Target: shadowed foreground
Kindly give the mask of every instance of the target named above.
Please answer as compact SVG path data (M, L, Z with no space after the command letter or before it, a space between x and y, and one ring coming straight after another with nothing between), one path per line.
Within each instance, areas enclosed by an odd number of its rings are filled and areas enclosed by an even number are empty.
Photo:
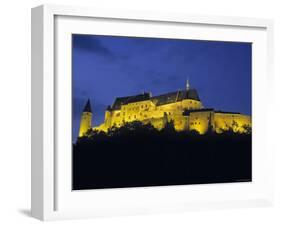
M150 124L145 126L137 122L118 129L114 128L107 133L98 133L94 131L89 131L88 136L79 139L73 146L73 190L84 189L107 188L148 186L175 185L211 183L234 182L240 182L251 181L252 175L251 166L251 133L245 134L236 134L231 131L226 131L221 134L210 132L204 135L200 135L195 132L176 132L170 124L161 131L156 131Z

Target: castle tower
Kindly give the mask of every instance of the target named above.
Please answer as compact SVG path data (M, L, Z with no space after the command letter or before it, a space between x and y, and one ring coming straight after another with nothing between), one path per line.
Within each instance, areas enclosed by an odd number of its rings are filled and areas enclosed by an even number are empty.
M80 124L79 137L85 136L84 135L88 130L92 128L92 113L91 108L90 101L89 98L84 108L81 118Z

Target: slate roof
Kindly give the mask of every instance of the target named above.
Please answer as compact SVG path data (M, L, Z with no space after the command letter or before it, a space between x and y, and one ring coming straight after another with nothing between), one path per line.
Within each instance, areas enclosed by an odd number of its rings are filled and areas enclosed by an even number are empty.
M200 112L213 111L214 113L218 113L231 114L242 114L238 112L236 112L222 111L218 110L214 110L214 108L203 108L201 109L195 109L185 110L183 113L183 115L187 116L191 114L190 113L196 112Z
M234 112L226 111L216 110L215 113L219 113L230 114L242 114L239 112Z
M162 105L172 103L186 99L190 99L200 101L199 95L195 89L192 89L188 90L181 90L174 92L169 93L157 96L151 98L152 102L153 102L157 105Z
M120 110L122 105L130 103L148 100L151 100L156 106L172 103L186 99L190 99L200 101L199 95L195 89L190 89L188 90L181 90L174 92L172 92L165 94L153 97L151 97L149 93L145 93L132 96L121 97L117 97L114 102L111 108L111 110Z
M117 97L114 102L112 106L112 110L119 110L121 109L121 105L127 104L130 103L142 101L151 99L150 98L150 94L148 93L144 93L142 94L132 96L122 97Z
M185 110L183 113L184 116L188 116L191 114L189 113L198 112L203 112L214 111L214 109L212 108L203 108L201 109L195 109Z
M83 112L92 112L91 107L90 100L89 98L84 108Z

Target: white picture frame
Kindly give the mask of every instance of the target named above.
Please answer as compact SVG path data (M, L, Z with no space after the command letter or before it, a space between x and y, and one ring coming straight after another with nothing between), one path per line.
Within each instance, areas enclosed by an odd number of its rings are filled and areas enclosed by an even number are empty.
M267 96L272 92L273 74L273 21L264 19L193 15L146 12L115 11L66 6L44 5L32 9L32 181L31 212L33 217L43 220L54 220L58 219L121 215L198 209L261 206L271 205L273 201L272 166L272 151L265 139L258 139L265 136L269 126L266 124L267 114L260 112L265 108L260 102L265 99L260 92L261 87L266 90ZM87 31L89 25L81 26L87 19L97 24L105 20L110 21L113 30L114 23L126 21L126 25L119 31L123 34L129 26L139 23L151 24L171 27L175 25L185 26L189 25L203 27L199 38L194 32L193 39L212 39L216 40L221 38L208 32L208 27L224 30L243 29L246 33L238 32L230 38L228 37L235 32L222 35L221 40L246 40L250 38L256 41L256 51L262 53L262 58L257 58L253 66L253 97L259 96L253 99L253 112L257 114L253 118L253 149L257 149L253 164L257 183L253 183L249 186L242 183L154 187L150 188L134 188L95 190L76 193L73 195L68 181L61 176L69 167L70 162L64 164L61 159L71 147L71 143L67 146L66 142L59 142L56 138L60 132L60 123L64 123L58 113L58 104L69 97L71 89L71 77L55 76L70 73L69 64L59 60L64 57L69 59L70 52L65 45L61 50L59 45L63 46L65 36L78 26L81 32L92 32L91 30ZM136 31L130 35L147 35L144 30ZM159 32L159 36L170 36L168 28L163 33ZM78 21L76 25L69 27L69 20L63 18L71 18L71 26ZM58 51L64 50L64 54L56 56ZM106 34L107 30L100 30L99 33ZM58 69L58 64L62 62L62 69ZM267 101L268 107L272 104L271 100ZM96 202L86 202L87 198ZM70 128L68 124L64 128ZM64 107L69 108L69 104Z

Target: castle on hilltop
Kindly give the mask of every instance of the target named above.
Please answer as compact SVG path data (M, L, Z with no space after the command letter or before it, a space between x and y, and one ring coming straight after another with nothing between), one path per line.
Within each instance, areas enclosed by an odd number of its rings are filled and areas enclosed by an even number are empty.
M194 130L201 134L205 133L210 129L218 133L231 129L235 132L244 133L251 127L251 118L252 117L235 112L227 112L214 110L213 108L204 108L197 92L195 89L191 89L188 80L185 89L157 96L153 96L149 93L144 93L132 96L121 97L117 97L111 106L106 109L105 114L104 122L100 125L96 127L92 127L92 113L90 101L88 100L82 114L80 125L79 136L80 137L84 136L89 129L106 132L113 127L121 127L126 123L136 121L140 121L144 124L150 124L159 130L165 127L166 123L172 121L177 131Z

